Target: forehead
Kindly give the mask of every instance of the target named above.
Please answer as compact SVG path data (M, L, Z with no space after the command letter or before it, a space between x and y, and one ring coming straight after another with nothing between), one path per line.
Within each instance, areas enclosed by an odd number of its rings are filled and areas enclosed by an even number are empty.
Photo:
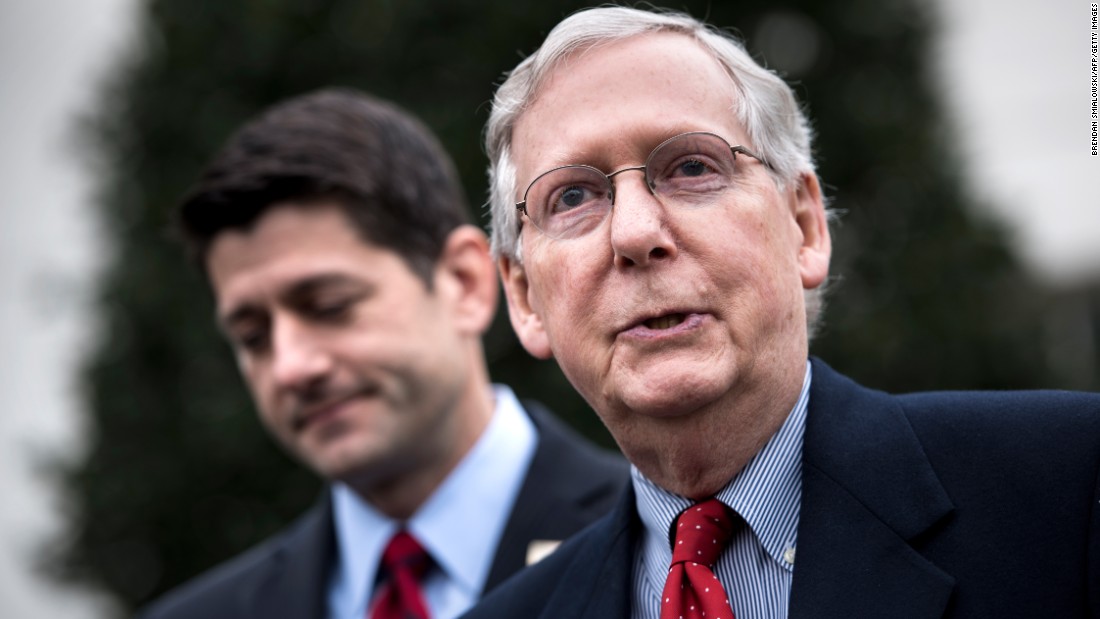
M729 74L713 55L687 34L661 32L646 34L579 50L561 61L547 76L514 127L512 145L520 185L527 183L539 172L561 164L578 163L612 167L644 158L648 151L669 136L689 131L711 131L736 144L745 142L745 134L733 112L738 90Z
M303 279L321 275L346 273L358 277L365 276L392 262L401 260L393 251L376 246L363 239L338 205L325 203L304 205L286 203L272 206L249 228L222 231L212 242L206 258L207 273L219 305L236 302L240 298L266 293L274 293Z

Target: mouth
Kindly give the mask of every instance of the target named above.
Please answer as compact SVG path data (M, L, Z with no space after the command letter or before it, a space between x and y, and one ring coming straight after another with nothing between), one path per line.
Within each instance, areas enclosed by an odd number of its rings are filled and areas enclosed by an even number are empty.
M666 330L677 326L683 323L686 319L686 315L681 313L672 313L644 320L641 324L647 328L653 330Z
M313 406L303 409L294 418L293 427L296 432L300 432L308 427L321 423L325 420L334 416L341 406L349 400L346 399L321 405Z
M334 417L348 404L360 398L372 396L375 390L366 389L325 399L321 402L303 403L293 417L293 428L297 433L310 426L322 423Z
M634 323L622 331L621 335L634 338L650 339L668 337L675 337L693 331L703 325L706 314L692 311L676 311L657 315L642 319Z

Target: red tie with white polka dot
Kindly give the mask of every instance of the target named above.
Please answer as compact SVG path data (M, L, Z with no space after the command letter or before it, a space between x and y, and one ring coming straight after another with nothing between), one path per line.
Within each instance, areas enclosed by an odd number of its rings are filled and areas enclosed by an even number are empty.
M728 596L712 569L731 538L733 530L733 521L727 508L716 497L691 506L679 515L676 523L672 562L662 596L660 619L734 619Z
M369 614L370 619L428 619L430 615L420 589L419 582L431 564L431 558L419 543L407 531L399 531L393 537L384 551L381 562L382 570L385 581L378 595L373 609Z

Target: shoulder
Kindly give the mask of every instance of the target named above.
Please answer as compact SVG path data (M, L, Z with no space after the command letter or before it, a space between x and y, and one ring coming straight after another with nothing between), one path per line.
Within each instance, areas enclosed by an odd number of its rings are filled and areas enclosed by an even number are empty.
M1012 444L1019 442L1035 445L1058 445L1064 448L1100 448L1100 394L1063 391L1005 391L1001 392L930 392L894 396L917 433L952 436L958 440L995 439Z
M280 559L288 544L307 529L315 528L326 515L325 509L314 507L281 532L246 551L178 586L157 599L138 613L139 619L179 619L201 617L205 619L238 618L248 617L252 595L263 582L266 574Z
M895 470L904 453L910 463L927 460L950 493L984 498L992 493L1022 496L1048 496L1053 492L1080 497L1093 495L1100 472L1100 394L1062 391L946 391L893 395L861 386L815 359L804 451L807 462L844 479L861 477L872 461L876 470ZM1061 479L1056 488L1050 488L1050 479Z
M190 617L221 617L240 616L239 608L243 606L242 591L271 560L279 545L278 538L273 538L219 565L170 591L156 600L139 614L140 619L170 619Z
M1072 503L1095 494L1100 467L1100 394L1049 390L1011 391L946 391L891 395L859 386L822 365L815 365L814 381L821 375L827 417L815 421L820 432L821 424L840 424L843 430L829 429L831 454L824 455L834 460L836 445L859 436L859 451L877 455L894 454L911 435L953 498L1012 495L1018 498L1059 496ZM1051 479L1061 480L1052 488Z
M1045 487L1051 479L1061 479L1066 485L1073 479L1090 486L1100 466L1100 395L1065 391L1016 391L1012 392L940 392L903 395L895 398L930 458L944 471L952 466L961 470L985 470L991 479L1012 479L1015 484L1031 482L1037 489Z
M1045 450L1059 444L1063 448L1091 450L1100 449L1100 394L1049 390L1011 391L941 391L893 395L861 386L814 359L814 383L811 388L811 407L828 413L828 423L846 423L853 427L875 426L898 411L922 442L958 447L968 446L971 450L1007 448L1019 444Z

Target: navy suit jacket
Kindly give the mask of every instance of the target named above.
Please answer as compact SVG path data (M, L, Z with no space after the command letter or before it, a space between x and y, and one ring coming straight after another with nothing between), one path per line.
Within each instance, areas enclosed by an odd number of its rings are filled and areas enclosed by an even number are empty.
M804 441L802 499L789 614L790 618L879 618L902 619L963 618L1100 618L1100 395L1063 392L933 393L895 396L863 388L815 359ZM464 619L630 618L634 549L642 531L630 491L613 512L564 544L559 550L483 599Z
M327 590L336 550L330 498L326 497L281 534L167 594L141 615L146 619L323 619L327 613ZM484 591L488 591L525 566L527 548L532 540L559 540L568 537L608 512L629 484L628 464L619 456L598 449L575 434L537 403L523 402L538 431L538 446L497 548Z

